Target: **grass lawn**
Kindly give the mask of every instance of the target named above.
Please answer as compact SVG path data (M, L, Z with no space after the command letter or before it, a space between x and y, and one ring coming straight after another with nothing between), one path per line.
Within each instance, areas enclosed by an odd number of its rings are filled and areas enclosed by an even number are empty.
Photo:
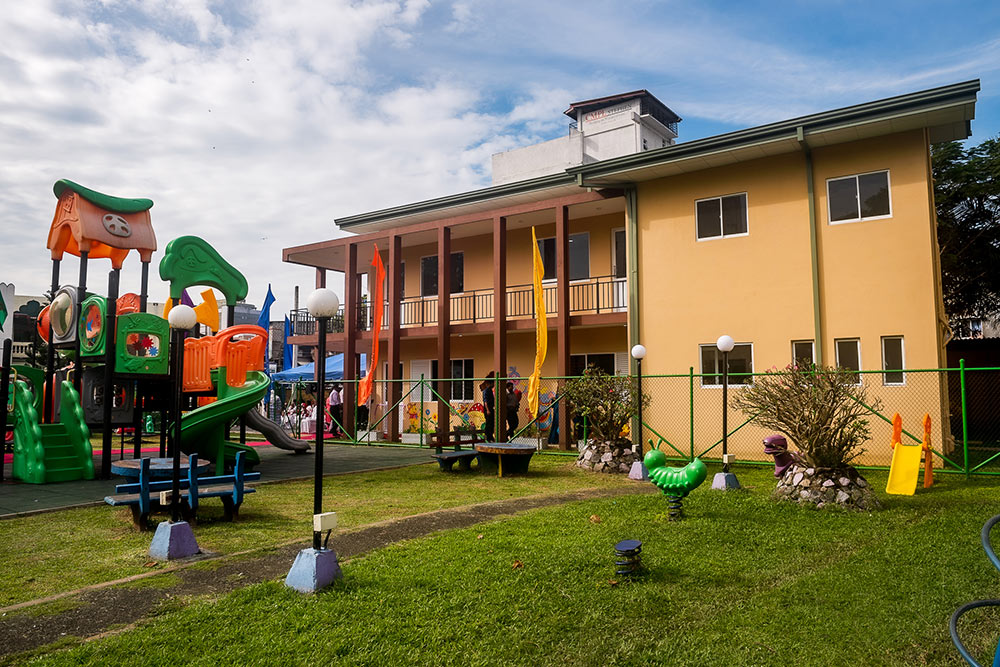
M747 665L964 665L950 643L946 624L952 611L965 601L994 596L1000 578L978 546L981 524L998 510L998 483L942 475L934 488L911 497L884 497L886 509L870 514L809 510L767 499L774 482L767 469L738 469L747 491L721 494L703 485L685 501L687 519L668 523L662 496L629 496L568 504L391 546L344 565L345 580L315 596L301 596L274 582L250 586L216 601L202 601L168 612L134 630L38 658L41 663L78 664L97 661L118 664L286 664ZM642 539L647 575L633 581L615 576L611 546L625 537ZM966 627L964 636L986 663L1000 632L1000 617L985 611ZM414 500L387 483L399 502L409 506ZM884 488L885 473L869 474L875 488Z
M0 563L4 563L0 584L0 607L146 571L151 533L140 533L132 527L129 509L97 506L0 521ZM630 483L617 476L594 475L572 467L572 459L559 456L535 456L528 476L502 479L480 475L442 473L434 463L391 470L327 477L324 486L324 510L338 512L340 528L349 529L382 520L485 501L595 487L617 486ZM222 504L207 500L200 508L196 536L203 551L230 553L310 538L313 485L311 481L259 485L256 493L247 496L236 524L222 520Z

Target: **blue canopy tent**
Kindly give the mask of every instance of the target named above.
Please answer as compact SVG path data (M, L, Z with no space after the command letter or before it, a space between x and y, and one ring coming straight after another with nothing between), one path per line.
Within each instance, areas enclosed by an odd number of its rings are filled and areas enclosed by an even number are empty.
M271 374L271 379L276 382L294 382L298 381L311 382L315 380L315 363L310 363ZM326 358L326 380L343 380L344 354L338 354ZM358 377L363 377L366 372L366 354L361 354L361 370Z

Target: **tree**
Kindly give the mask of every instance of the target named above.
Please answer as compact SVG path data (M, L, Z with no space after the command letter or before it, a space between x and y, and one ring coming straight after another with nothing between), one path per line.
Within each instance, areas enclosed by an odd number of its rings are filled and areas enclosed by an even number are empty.
M617 375L609 375L601 369L590 365L581 377L567 381L564 391L565 397L579 416L587 418L589 431L593 439L602 442L615 442L621 439L621 432L637 412L640 398L635 380L631 376ZM645 392L642 397L643 407L648 407L650 399Z
M1000 141L989 139L978 145L966 148L959 141L932 146L932 160L945 309L950 317L962 316L995 317L1000 311L1000 265Z

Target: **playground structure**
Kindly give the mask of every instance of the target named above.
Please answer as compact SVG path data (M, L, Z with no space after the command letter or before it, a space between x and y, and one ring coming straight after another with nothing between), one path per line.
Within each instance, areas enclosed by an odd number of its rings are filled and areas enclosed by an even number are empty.
M153 201L112 197L61 179L53 188L58 202L47 240L52 260L52 301L37 317L39 336L49 344L45 370L9 365L9 356L3 361L4 373L13 371L12 386L3 378L4 393L12 389L13 398L6 413L14 419L13 477L35 484L110 476L113 428L134 428L134 458L140 458L144 417L159 411L161 425L166 425L176 379L181 383L183 402L194 408L181 417L180 450L213 461L217 475L232 467L239 452L248 469L261 461L254 448L228 441L230 422L248 415L254 426L268 433L273 445L298 452L308 450L308 443L292 439L254 410L271 385L264 366L268 331L258 326L232 326L235 303L248 295L246 278L200 237L183 236L168 243L158 269L161 279L169 283L170 298L163 317L147 313L149 265L157 246L149 214ZM229 327L219 331L218 308L212 288L202 292L203 303L195 308L199 320L216 335L185 338L183 368L173 367L167 312L185 296L185 289L198 285L218 289L227 298ZM118 295L122 262L133 249L141 256L141 293ZM107 297L88 292L87 277L90 259L111 259ZM76 285L59 285L60 264L66 253L80 257L79 279ZM98 427L103 435L101 469L95 472L89 427ZM160 427L160 453L165 454L167 428ZM65 369L56 369L60 356L67 362Z
M703 483L707 476L707 467L700 459L696 458L681 468L666 467L667 458L664 452L658 449L651 449L645 456L643 462L648 471L650 481L667 497L669 504L669 519L674 520L681 519L683 510L682 500L692 491Z
M930 488L933 484L933 454L931 446L931 417L926 413L923 419L924 434L922 442L918 444L908 445L902 443L902 418L897 412L892 419L893 428L890 445L894 449L886 489L886 493L898 495L913 495L916 489L921 459L924 458L924 488Z

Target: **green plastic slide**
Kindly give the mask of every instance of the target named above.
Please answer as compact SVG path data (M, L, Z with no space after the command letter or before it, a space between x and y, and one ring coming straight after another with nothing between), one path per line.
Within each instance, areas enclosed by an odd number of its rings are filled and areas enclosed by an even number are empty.
M187 454L195 453L216 463L216 474L223 474L225 467L234 465L237 452L245 451L244 462L248 469L260 463L259 455L254 448L227 440L229 423L257 405L266 394L270 381L266 374L254 370L247 374L247 381L243 387L229 387L226 382L225 368L219 368L218 373L213 369L213 381L218 389L219 400L181 415L181 451Z
M16 418L14 439L13 476L26 482L37 484L95 478L89 429L86 424L78 395L71 382L63 381L61 387L60 423L40 424L34 395L25 382L18 380L15 384L15 395L14 406Z

